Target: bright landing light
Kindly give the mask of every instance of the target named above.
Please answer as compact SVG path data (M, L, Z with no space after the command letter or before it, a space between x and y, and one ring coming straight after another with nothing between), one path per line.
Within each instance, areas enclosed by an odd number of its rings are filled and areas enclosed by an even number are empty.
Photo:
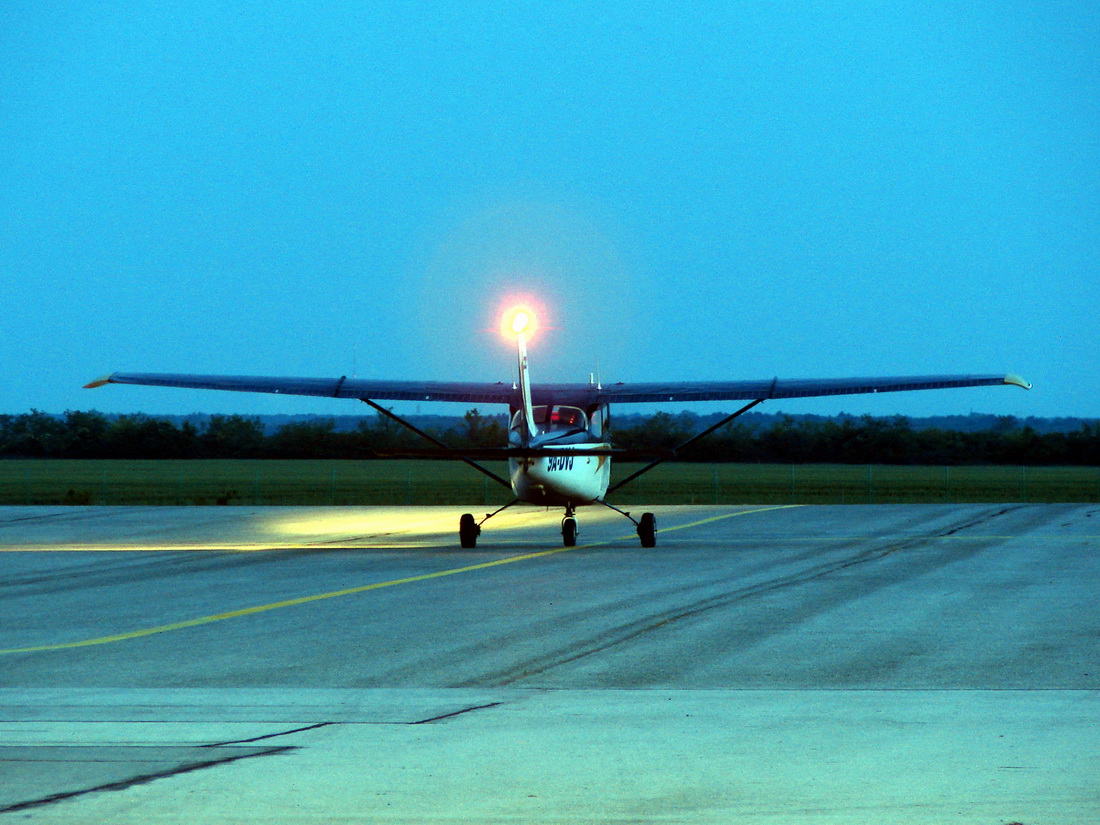
M530 307L525 305L518 305L510 308L503 314L502 319L501 329L505 336L512 336L525 335L529 340L536 329L536 315Z

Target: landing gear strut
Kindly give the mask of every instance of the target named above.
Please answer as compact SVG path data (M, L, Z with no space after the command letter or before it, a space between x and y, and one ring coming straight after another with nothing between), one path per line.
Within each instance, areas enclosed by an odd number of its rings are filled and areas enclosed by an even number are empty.
M461 516L459 528L460 546L465 549L475 548L477 539L481 532L481 525L491 517L512 506L519 503L519 499L514 499L491 513L487 514L480 522L475 521L474 515L468 513Z
M602 500L597 502L609 508L616 511L635 524L637 533L639 537L642 547L651 548L656 546L656 526L654 514L649 512L643 514L640 521L635 520L628 512L620 509Z

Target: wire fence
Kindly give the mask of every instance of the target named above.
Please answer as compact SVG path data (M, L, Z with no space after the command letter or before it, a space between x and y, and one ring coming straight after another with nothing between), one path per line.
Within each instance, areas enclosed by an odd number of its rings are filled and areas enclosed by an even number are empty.
M94 460L0 460L0 505L359 505L502 504L511 498L510 491L461 464L435 461L338 461L219 460L155 461ZM1100 467L1075 467L708 464L669 463L638 479L612 497L613 502L668 504L821 503L856 504L923 502L1100 502ZM614 475L622 479L638 466L616 465ZM491 470L507 478L506 465L489 464Z
M1100 502L1100 468L1086 467L975 466L710 464L706 465L676 465L666 478L642 477L633 488L624 489L623 501L635 502L658 500L673 503L736 503L865 504L933 502L946 503L979 502Z

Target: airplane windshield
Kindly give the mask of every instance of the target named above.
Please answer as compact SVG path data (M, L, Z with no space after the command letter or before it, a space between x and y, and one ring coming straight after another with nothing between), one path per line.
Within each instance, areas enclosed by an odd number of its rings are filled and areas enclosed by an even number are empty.
M551 415L551 422L552 426L556 426L570 428L586 428L587 424L584 412L578 408L572 407L559 406L555 407Z
M554 406L538 405L532 409L535 424L540 431L587 429L588 425L587 417L584 411L579 408L566 406ZM524 412L519 409L512 418L511 429L519 429L523 427L525 422Z

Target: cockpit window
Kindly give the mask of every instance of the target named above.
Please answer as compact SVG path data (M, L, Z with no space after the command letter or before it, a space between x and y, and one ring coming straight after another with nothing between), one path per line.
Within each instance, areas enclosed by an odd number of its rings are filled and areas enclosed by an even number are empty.
M551 424L559 426L573 428L586 428L587 424L584 412L580 408L560 406L554 409L551 418Z
M587 429L588 423L584 411L576 407L536 405L532 410L535 424L540 430L545 431L556 429ZM521 429L524 425L524 413L522 409L515 413L511 422L511 429Z

